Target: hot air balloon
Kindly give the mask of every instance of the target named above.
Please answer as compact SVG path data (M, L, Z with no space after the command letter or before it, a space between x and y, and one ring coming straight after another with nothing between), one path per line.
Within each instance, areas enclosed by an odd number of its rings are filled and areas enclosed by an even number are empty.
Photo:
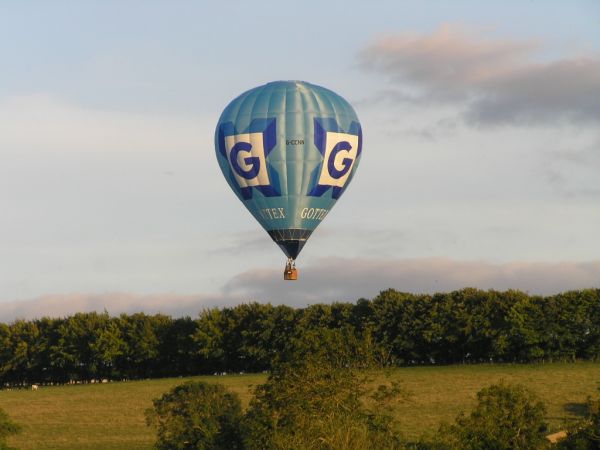
M293 280L297 278L295 261L311 234L324 219L350 183L358 166L362 150L362 128L353 107L339 95L325 88L302 81L274 81L250 90L231 101L220 116L215 133L215 147L218 163L229 185L239 199L278 245L287 257L284 279Z

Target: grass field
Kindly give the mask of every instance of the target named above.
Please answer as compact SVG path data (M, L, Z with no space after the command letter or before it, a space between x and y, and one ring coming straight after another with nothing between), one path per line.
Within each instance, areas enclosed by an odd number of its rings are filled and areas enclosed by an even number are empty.
M172 387L190 379L222 383L240 395L245 407L250 400L253 387L265 380L265 375L232 375L165 379L102 384L42 387L37 391L24 390L0 391L0 406L17 422L23 426L23 433L10 439L9 444L22 449L150 449L154 440L154 432L145 425L144 410L151 406L151 401ZM452 421L460 411L468 411L474 406L477 392L483 387L501 380L523 384L534 391L546 404L551 430L561 429L566 421L573 420L584 414L586 397L596 394L597 384L600 380L600 364L586 363L568 364L518 365L477 365L405 368L372 373L375 383L398 379L410 394L410 398L396 408L395 413L400 420L407 439L416 439L424 433L434 432L441 421Z

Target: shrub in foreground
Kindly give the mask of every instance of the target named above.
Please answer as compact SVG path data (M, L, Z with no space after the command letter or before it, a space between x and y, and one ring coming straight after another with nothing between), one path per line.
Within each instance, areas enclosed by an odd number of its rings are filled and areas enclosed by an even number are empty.
M384 406L400 397L403 393L397 384L379 386L373 394L367 389L368 381L353 367L355 352L351 337L346 335L344 330L323 330L297 342L291 353L295 359L278 363L265 384L258 387L246 415L245 426L245 445L247 449L361 450L369 448L386 449L398 449L402 446L397 428L390 415L385 413ZM361 360L359 365L364 366L365 361Z
M217 384L210 384L199 382L190 382L175 387L160 398L153 401L154 408L146 411L147 424L157 428L158 438L154 448L161 450L181 449L220 450L233 450L242 448L240 426L242 415L241 403L237 394L228 392L224 386Z
M544 448L549 445L545 437L547 426L544 420L545 409L543 404L536 399L534 395L521 385L512 385L500 383L484 388L477 394L478 404L468 417L461 413L453 425L443 425L440 429L439 448L467 450L527 450Z

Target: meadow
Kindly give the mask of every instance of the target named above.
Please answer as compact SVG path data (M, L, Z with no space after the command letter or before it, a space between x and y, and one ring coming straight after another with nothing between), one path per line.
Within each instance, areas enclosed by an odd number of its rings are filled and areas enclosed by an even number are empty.
M198 380L223 384L240 396L245 407L250 401L254 387L267 379L265 374L185 377L84 385L42 386L36 392L26 389L0 390L0 406L17 422L24 427L20 435L9 438L9 444L21 449L150 449L155 439L154 431L145 425L144 411L152 405L152 400L173 387L188 380ZM564 425L584 415L587 396L596 396L600 373L600 364L587 362L517 365L460 365L398 368L368 373L374 384L397 379L410 395L407 399L395 407L394 413L401 422L406 438L415 441L422 435L435 432L442 421L452 421L460 411L468 412L475 404L477 391L483 387L503 380L509 383L521 383L537 394L547 407L547 419L552 431L563 429Z

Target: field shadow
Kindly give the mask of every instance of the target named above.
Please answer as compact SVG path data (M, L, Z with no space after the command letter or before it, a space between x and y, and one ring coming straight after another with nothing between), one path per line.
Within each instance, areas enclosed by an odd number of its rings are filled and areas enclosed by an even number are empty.
M589 410L588 403L578 403L570 402L563 405L564 411L572 415L583 417L587 417Z

